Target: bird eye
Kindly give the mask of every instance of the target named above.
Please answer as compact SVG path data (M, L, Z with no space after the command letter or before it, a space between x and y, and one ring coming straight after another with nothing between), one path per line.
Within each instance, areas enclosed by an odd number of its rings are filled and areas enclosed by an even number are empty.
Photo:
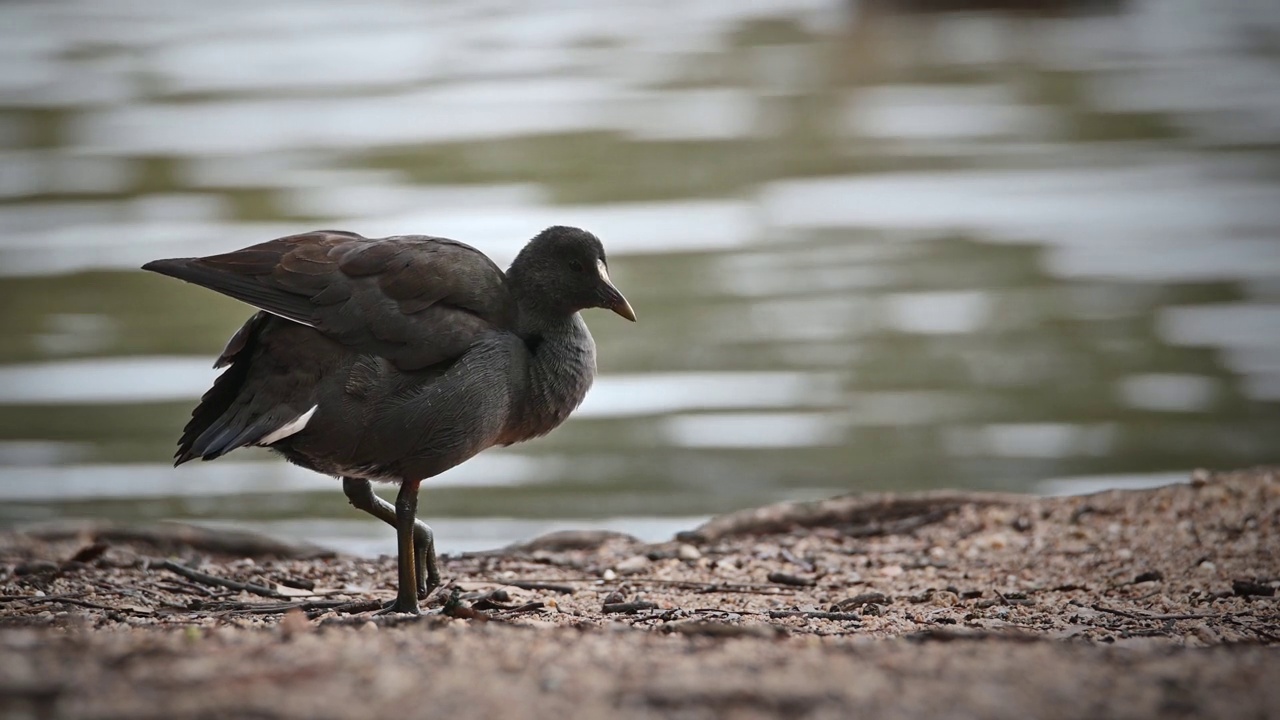
M583 264L577 259L569 260L569 265L570 269L576 272L582 272L584 268Z

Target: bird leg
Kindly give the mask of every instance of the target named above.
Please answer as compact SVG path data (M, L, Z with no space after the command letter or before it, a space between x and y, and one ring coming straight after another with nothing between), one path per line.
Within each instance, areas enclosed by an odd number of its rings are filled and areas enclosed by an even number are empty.
M418 495L420 480L404 480L395 502L396 524L398 547L398 581L397 594L393 603L382 610L377 614L399 613L419 614L414 546L415 542L414 535Z
M414 550L415 570L418 598L425 599L431 591L440 586L441 582L434 545L434 534L430 527L419 519L414 522ZM343 477L343 490L353 507L364 511L394 527L398 527L396 507L374 494L370 481L358 478Z

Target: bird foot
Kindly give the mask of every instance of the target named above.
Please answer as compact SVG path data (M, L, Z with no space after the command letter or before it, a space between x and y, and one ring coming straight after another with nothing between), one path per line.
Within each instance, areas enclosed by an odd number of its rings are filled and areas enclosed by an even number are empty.
M374 616L384 616L398 614L420 615L421 613L416 600L409 603L402 603L400 597L383 605L381 609L374 613Z

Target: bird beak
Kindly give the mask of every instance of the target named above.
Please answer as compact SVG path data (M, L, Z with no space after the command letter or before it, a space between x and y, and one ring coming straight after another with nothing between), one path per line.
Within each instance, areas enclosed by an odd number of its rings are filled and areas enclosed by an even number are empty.
M628 301L614 285L609 277L606 265L602 260L597 260L597 266L598 272L605 289L606 302L604 306L622 317L634 322L636 321L636 316Z

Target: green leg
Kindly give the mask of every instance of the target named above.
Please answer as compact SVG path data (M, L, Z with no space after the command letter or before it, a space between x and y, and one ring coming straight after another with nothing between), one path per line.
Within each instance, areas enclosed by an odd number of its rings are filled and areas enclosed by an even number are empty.
M419 486L420 480L403 481L395 503L396 525L398 544L398 586L396 599L390 606L383 609L379 614L398 613L419 614L414 545L414 534Z
M420 520L414 520L414 551L416 584L419 599L424 599L441 584L434 544L434 534L430 527ZM398 527L396 507L374 494L370 481L360 478L343 478L344 492L353 506L370 514L394 527Z

